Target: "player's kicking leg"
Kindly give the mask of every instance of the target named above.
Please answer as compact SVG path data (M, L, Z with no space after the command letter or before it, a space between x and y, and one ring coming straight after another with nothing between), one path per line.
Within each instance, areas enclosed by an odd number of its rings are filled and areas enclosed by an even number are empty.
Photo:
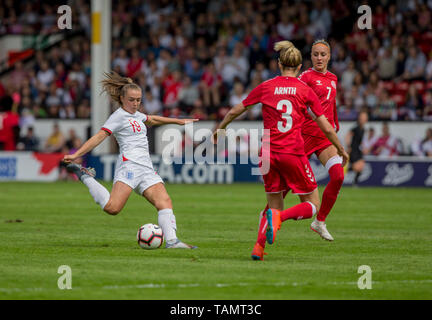
M177 228L176 223L176 219L172 207L172 203L163 183L157 183L144 190L142 194L149 202L153 204L158 211L158 223L162 229L164 236L166 240L166 248L171 249L194 249L198 247L184 243L177 238L176 231Z
M110 194L106 188L96 181L95 177L96 173L93 168L85 168L79 164L73 163L69 163L66 167L67 171L70 172L75 173L82 183L83 183L87 186L91 195L96 203L100 205L103 210L110 198Z

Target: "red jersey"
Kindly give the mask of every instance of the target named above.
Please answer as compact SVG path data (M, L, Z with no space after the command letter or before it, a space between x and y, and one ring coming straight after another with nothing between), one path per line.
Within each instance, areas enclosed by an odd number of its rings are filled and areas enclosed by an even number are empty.
M16 150L15 143L15 138L14 127L19 125L19 117L16 113L9 111L4 113L0 113L0 142L4 143L4 151L12 151Z
M245 107L262 102L262 109L264 129L270 130L270 148L271 152L285 153L299 155L304 155L304 144L301 132L302 125L309 111L317 117L323 114L322 108L317 96L310 87L300 80L294 77L289 77L279 76L262 83L252 90L246 98L242 102Z
M299 79L306 83L310 87L311 87L318 97L322 107L325 116L332 126L338 131L339 125L337 115L336 102L337 76L330 72L322 73L311 68L303 72L299 77ZM308 116L303 124L302 133L308 135L326 138L316 123Z

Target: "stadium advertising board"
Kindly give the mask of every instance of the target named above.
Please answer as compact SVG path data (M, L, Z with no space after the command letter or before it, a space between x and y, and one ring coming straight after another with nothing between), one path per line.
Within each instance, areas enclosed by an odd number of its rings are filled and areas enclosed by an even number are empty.
M254 161L250 161L245 164L241 164L239 160L236 164L214 164L180 163L182 161L175 161L168 163L162 161L160 156L153 155L152 159L155 169L164 180L169 183L208 184L206 183L227 184L238 182L258 182L262 181L261 176L251 174L252 170L257 168ZM380 159L373 157L368 157L365 168L359 179L359 185L370 186L383 186L392 187L403 186L432 187L432 160L402 157L390 159ZM102 155L104 156L88 157L88 165L96 168L98 179L109 180L113 180L114 169L117 158L117 155ZM314 172L316 179L319 184L326 184L329 179L327 171L316 159L311 159L311 166ZM354 177L352 172L346 172L344 184L351 185Z
M176 161L169 163L161 160L161 156L153 155L152 159L155 169L162 178L168 183L205 184L229 184L237 182L262 182L261 175L250 174L257 169L256 160L245 163L238 161L234 164L230 163L213 164ZM367 157L365 168L359 178L359 185L367 186L404 187L432 187L432 160L407 157L403 157L382 159L374 157ZM58 165L64 155L57 153L53 154L30 152L0 152L0 181L56 181L59 177ZM110 154L99 156L89 156L87 160L88 165L96 169L98 179L109 181L113 179L115 164L118 156ZM310 159L311 165L318 184L327 184L329 180L327 170L321 165L317 159ZM351 185L354 177L354 172L346 172L344 185Z
M58 180L59 175L59 171L58 167L59 163L63 157L63 154L59 153L55 153L47 154L49 153L26 152L0 152L0 181L46 181L46 182Z

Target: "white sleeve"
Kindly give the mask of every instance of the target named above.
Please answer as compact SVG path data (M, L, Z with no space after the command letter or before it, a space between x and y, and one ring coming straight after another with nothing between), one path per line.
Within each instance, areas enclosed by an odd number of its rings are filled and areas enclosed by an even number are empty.
M140 120L144 123L147 121L148 117L146 114L142 113L138 114L140 115Z
M102 127L101 130L103 130L109 133L110 134L114 133L118 128L121 122L116 113L113 113L106 121Z

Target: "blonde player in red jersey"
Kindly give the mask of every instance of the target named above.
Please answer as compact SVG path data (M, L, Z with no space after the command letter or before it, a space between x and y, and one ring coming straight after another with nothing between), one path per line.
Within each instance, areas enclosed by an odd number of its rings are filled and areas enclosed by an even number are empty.
M111 73L102 81L103 89L108 93L112 100L119 104L120 108L113 112L99 131L87 141L73 154L64 156L64 162L68 163L67 170L74 172L87 187L94 200L107 213L111 215L117 215L123 208L133 190L147 199L158 210L158 224L162 228L166 243L166 248L192 249L197 248L180 241L177 237L176 232L177 228L176 221L171 200L165 188L163 181L153 168L149 153L146 126L169 124L183 125L189 122L197 121L197 119L176 119L144 114L138 111L141 102L142 92L140 87L129 78L122 77L115 73ZM99 146L110 134L114 135L119 145L120 152L116 165L113 186L111 193L102 185L94 179L95 174L94 169L83 167L72 162Z
M324 239L330 241L334 240L326 227L325 220L335 203L344 179L344 171L342 165L342 159L338 154L337 150L322 132L316 123L311 117L307 117L302 126L302 136L304 141L305 153L309 159L314 152L319 160L329 173L330 179L323 193L320 209L310 228L317 233ZM337 132L339 128L336 105L337 76L328 71L328 65L330 58L330 45L324 40L317 40L312 44L311 57L313 67L302 73L298 78L311 87L318 97L322 106L324 114L327 119ZM261 214L267 210L268 205Z
M344 171L342 165L342 159L338 154L337 150L322 132L316 124L311 118L307 118L302 127L302 134L305 144L305 152L308 159L314 152L321 163L327 170L330 176L330 180L325 189L322 196L321 207L315 219L310 226L312 230L319 234L324 239L330 241L334 240L326 227L325 221L328 215L335 203L344 180ZM317 95L323 108L324 114L327 119L337 132L339 129L336 104L337 76L328 70L328 65L330 58L330 45L324 40L318 40L313 43L311 53L311 58L313 67L302 73L299 78L312 88Z
M270 208L265 213L265 219L261 219L259 227L259 235L265 234L255 245L251 255L253 260L263 260L265 240L270 244L274 243L276 236L282 222L288 219L296 220L310 218L319 210L320 203L316 182L308 160L305 154L301 129L306 116L310 114L324 133L335 146L345 162L349 159L334 130L323 114L322 108L317 96L310 87L296 77L301 67L302 56L299 50L288 41L276 42L274 49L279 53L278 61L281 75L262 83L254 89L250 93L243 101L232 108L218 126L213 135L215 142L221 130L226 128L232 121L246 111L246 107L262 102L262 108L264 129L269 132L269 137L263 137L263 140L269 138L269 150L262 148L262 170L264 160L270 163L268 172L263 172L264 185L268 203ZM301 203L283 211L284 204L283 197L284 192L289 190L298 195ZM267 153L268 159L264 158Z

